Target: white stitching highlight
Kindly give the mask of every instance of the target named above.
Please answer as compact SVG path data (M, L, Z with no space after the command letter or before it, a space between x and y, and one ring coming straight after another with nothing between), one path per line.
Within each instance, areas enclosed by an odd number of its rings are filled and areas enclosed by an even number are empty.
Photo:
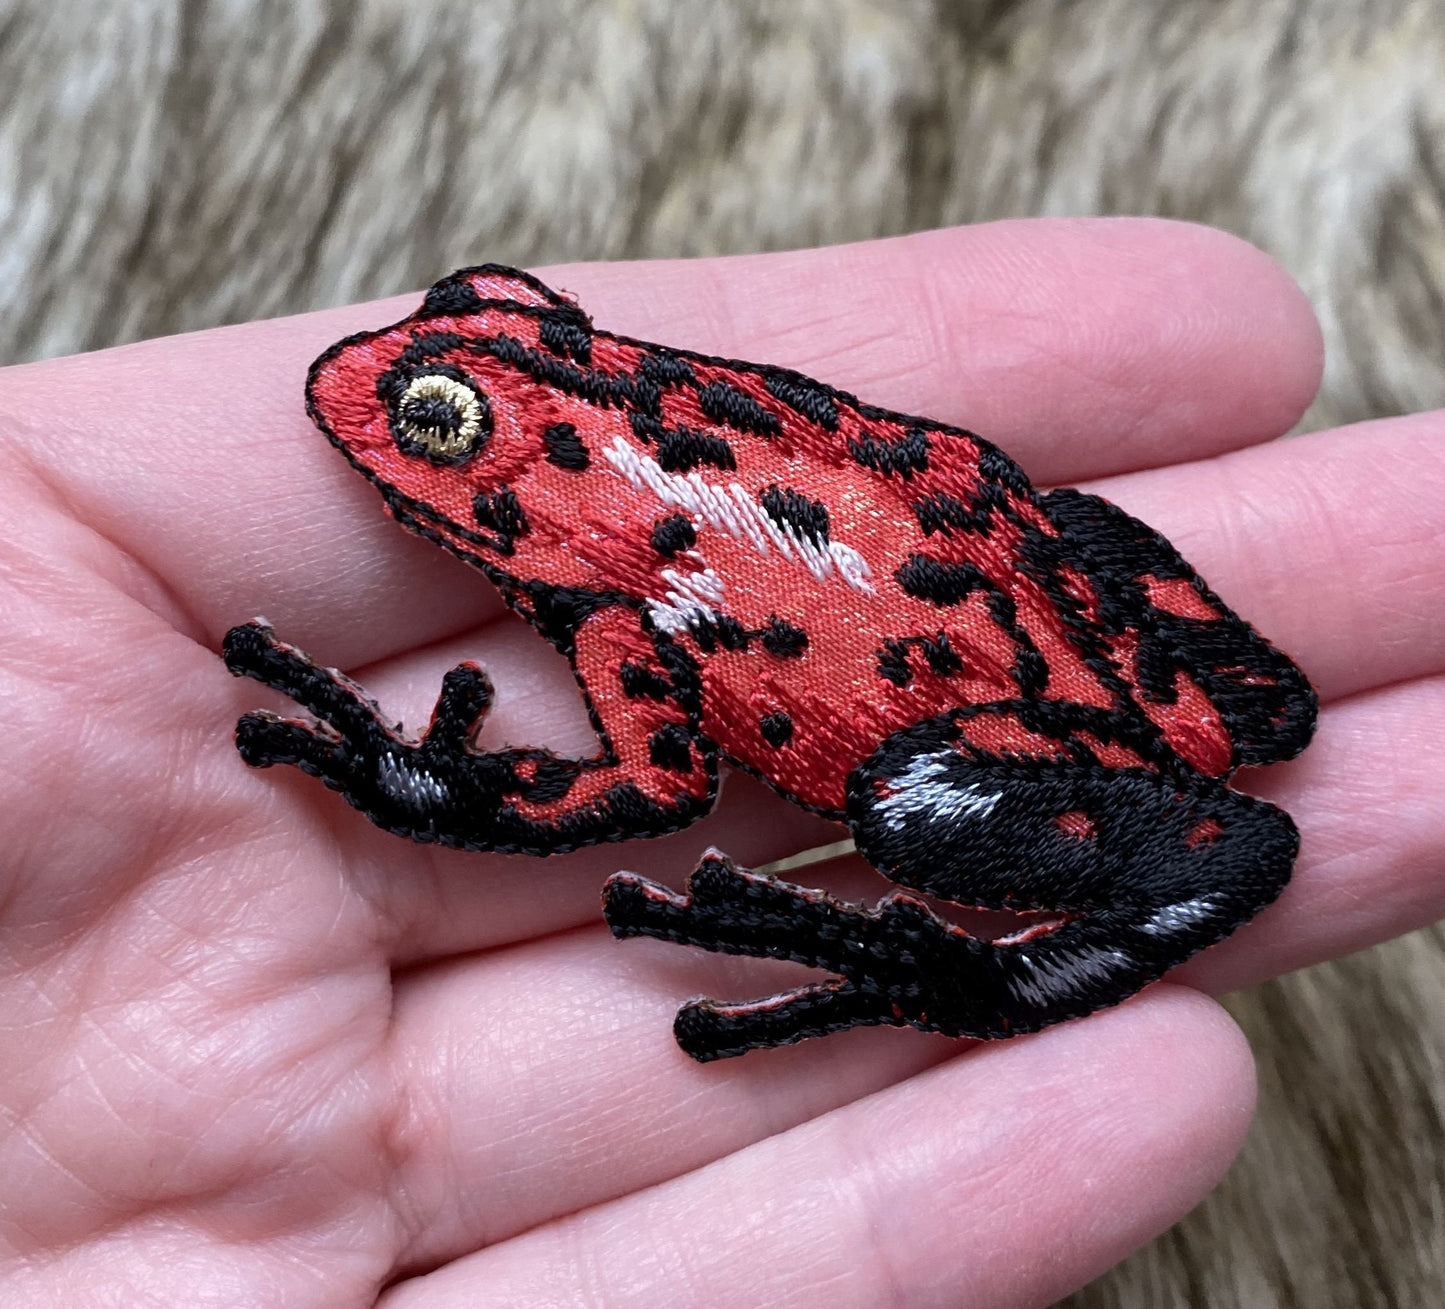
M1002 797L1002 792L984 793L977 786L935 780L949 771L949 763L958 765L959 757L956 751L948 750L914 757L903 772L888 780L889 794L877 802L876 809L893 831L901 830L909 815L921 813L937 819L951 820L959 817L986 818Z
M775 547L784 557L802 564L821 583L836 575L852 589L873 594L868 563L856 549L836 541L823 546L772 520L755 496L735 480L724 488L706 480L695 470L686 474L668 473L652 458L636 449L620 436L615 436L612 444L602 455L616 472L637 489L648 489L665 506L682 509L708 525L724 530L736 540L747 542L764 557Z

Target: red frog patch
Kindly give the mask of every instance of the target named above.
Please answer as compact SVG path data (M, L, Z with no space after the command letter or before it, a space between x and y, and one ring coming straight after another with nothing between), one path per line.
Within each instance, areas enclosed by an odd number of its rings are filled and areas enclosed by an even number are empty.
M718 951L792 959L827 971L829 978L751 1003L689 1002L675 1029L687 1052L706 1060L863 1024L897 1024L974 1037L1007 1037L1116 1003L1236 928L1279 895L1299 843L1287 814L1226 785L1235 768L1294 756L1313 734L1316 698L1300 671L1225 606L1160 535L1101 499L1068 489L1037 493L1014 462L978 435L884 409L785 369L708 357L597 331L577 304L520 271L486 265L445 278L406 321L341 341L313 364L306 391L310 415L405 525L476 566L574 668L601 744L595 757L569 760L535 747L482 753L472 743L493 694L483 670L468 662L446 674L431 724L418 740L405 737L354 684L279 641L261 621L234 628L224 642L228 667L294 697L317 721L248 713L237 728L239 751L251 765L292 764L322 779L379 826L423 842L536 855L676 831L712 807L721 762L755 773L787 799L847 826L861 854L893 882L961 905L1053 913L1053 921L993 941L963 931L904 889L867 908L741 869L710 852L679 893L625 872L607 882L605 916L617 936L648 935Z

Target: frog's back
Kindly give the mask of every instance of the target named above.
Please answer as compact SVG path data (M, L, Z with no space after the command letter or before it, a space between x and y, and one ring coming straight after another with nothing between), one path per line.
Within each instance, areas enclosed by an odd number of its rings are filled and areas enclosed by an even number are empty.
M1291 666L1226 609L1159 537L1094 497L1039 496L1012 460L979 437L948 425L886 411L786 369L706 356L597 331L576 305L528 278L484 268L434 287L421 315L331 351L312 372L312 411L358 466L380 483L396 515L487 570L515 606L566 649L574 623L605 604L634 604L651 630L684 649L704 672L704 728L727 752L801 799L828 809L828 799L795 790L783 775L839 777L886 734L949 708L1012 700L1064 702L1152 724L1181 757L1208 774L1292 752L1307 738L1313 700ZM424 373L471 386L492 423L488 437L462 460L418 460L397 445L394 401ZM581 604L546 604L546 621L536 598L561 591ZM334 392L347 438L326 420Z

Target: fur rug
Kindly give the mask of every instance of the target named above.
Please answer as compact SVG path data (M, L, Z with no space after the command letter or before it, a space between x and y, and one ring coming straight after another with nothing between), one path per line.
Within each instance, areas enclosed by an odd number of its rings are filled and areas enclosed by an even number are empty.
M127 0L0 0L0 363L413 289L470 260L518 262L733 251L832 242L1007 215L1116 212L1167 214L1223 225L1272 251L1306 288L1325 324L1330 364L1311 427L1445 404L1445 78L1445 12L1431 0L937 0L488 0ZM1444 1264L1445 936L1427 932L1232 999L1262 1063L1261 1117L1244 1156L1216 1195L1179 1227L1070 1302L1077 1306L1351 1309L1438 1304Z

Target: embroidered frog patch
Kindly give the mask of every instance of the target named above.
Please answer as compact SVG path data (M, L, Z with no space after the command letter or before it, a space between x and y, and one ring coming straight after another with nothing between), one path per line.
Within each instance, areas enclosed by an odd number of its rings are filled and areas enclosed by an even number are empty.
M628 872L609 879L603 901L612 932L809 964L830 976L753 1002L690 1001L674 1029L686 1052L704 1061L864 1024L910 1025L957 1036L1007 1037L1115 1004L1231 932L1279 895L1299 843L1287 814L1227 786L1235 768L1293 757L1312 735L1317 700L1301 672L1223 604L1161 536L1103 500L1069 489L1038 493L1007 455L968 431L883 410L788 370L714 358L600 332L576 304L518 270L485 265L445 278L406 321L339 342L311 367L308 412L405 525L481 569L509 604L572 662L601 745L595 757L570 760L536 747L480 752L472 743L493 696L485 672L468 662L446 674L429 728L415 741L387 722L358 686L280 641L262 621L235 627L224 640L227 667L292 696L316 721L249 713L238 723L237 746L250 765L292 764L320 778L379 826L422 842L536 855L679 830L711 808L722 762L757 775L787 799L847 826L861 855L902 889L868 908L739 868L711 851L678 893ZM967 906L1051 913L1053 919L991 941L949 922L915 891Z

